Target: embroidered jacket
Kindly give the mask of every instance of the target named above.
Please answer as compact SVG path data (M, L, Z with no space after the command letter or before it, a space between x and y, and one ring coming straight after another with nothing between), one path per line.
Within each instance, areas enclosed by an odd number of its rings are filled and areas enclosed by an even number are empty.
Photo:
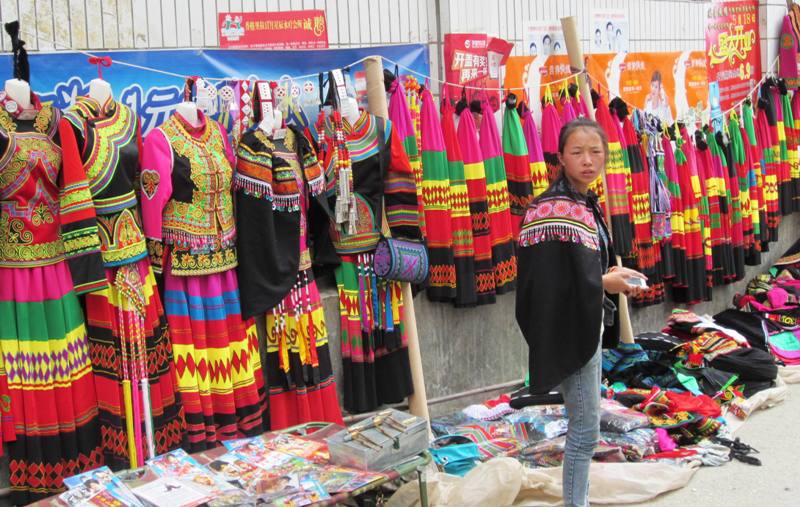
M283 300L295 282L298 271L309 268L313 258L314 264L338 264L338 259L331 245L328 227L331 215L325 196L325 178L315 152L309 141L299 132L289 128L283 140L273 140L257 127L244 134L237 147L237 166L234 182L237 216L237 248L239 260L238 275L243 318L265 313ZM313 255L308 248L301 248L301 243L314 245ZM301 234L307 239L301 242Z
M110 100L102 105L90 97L78 97L74 105L65 112L64 117L73 125L97 215L102 253L105 265L109 267L132 263L146 256L147 252L144 234L142 230L135 187L135 181L139 173L140 131L138 118L126 105Z
M576 192L562 176L545 192L533 200L526 212L519 237L519 281L517 289L516 319L529 346L529 362L532 393L546 393L568 376L586 364L599 347L605 297L602 285L602 277L615 257L608 238L608 232L594 194L584 196ZM614 326L605 326L604 345L614 347L618 338L618 327L615 319Z
M2 93L0 97L0 215L0 267L18 268L51 265L67 259L76 291L83 294L107 286L101 258L96 219L86 178L79 156L73 131L68 123L62 120L60 112L49 103L41 104L36 96L32 94L32 109L23 110L15 109L16 103ZM16 110L13 116L6 110Z
M343 119L348 154L352 163L353 193L357 209L354 233L331 220L331 234L336 250L339 254L349 255L374 251L381 234L383 206L385 202L387 222L393 236L411 238L421 238L419 216L414 175L401 140L394 130L391 122L362 111L360 117L352 126ZM329 150L325 158L325 177L331 209L335 209L337 177L337 154L334 128L329 117L325 126L325 135Z
M168 254L171 274L181 276L201 275L227 271L237 265L232 197L232 168L233 158L226 134L218 123L198 112L201 125L193 128L177 113L148 135L144 143L141 177L142 216L145 234L149 241L148 247L154 264L161 267L163 256Z

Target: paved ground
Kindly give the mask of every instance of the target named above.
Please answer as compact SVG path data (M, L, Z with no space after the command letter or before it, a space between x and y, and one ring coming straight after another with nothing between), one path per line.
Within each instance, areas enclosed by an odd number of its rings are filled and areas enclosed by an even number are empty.
M756 413L736 434L745 442L760 451L761 467L755 467L735 461L719 468L704 467L699 470L687 487L660 497L643 505L658 507L685 507L693 505L708 507L779 507L800 505L800 476L798 472L798 456L800 452L800 384L789 385L789 395L785 402L770 409Z

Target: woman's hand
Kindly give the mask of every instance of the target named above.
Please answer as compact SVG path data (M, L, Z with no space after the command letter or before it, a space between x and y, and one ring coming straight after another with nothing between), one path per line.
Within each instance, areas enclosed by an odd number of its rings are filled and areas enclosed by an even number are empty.
M627 296L635 296L639 294L645 289L641 287L629 284L629 280L636 278L647 281L647 277L637 271L623 267L617 266L611 268L607 274L603 276L603 287L606 292L613 294L617 294L621 293Z

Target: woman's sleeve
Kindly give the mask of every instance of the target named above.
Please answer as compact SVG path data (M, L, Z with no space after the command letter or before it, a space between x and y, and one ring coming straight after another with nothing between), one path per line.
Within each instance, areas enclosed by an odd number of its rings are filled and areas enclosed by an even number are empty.
M62 167L59 177L59 190L61 232L66 257L76 293L81 294L103 289L107 286L107 282L101 252L94 204L78 148L72 124L63 118L58 125L62 154Z
M142 168L140 178L141 200L141 206L143 226L154 271L161 272L163 251L162 238L162 218L163 210L172 193L172 183L171 178L173 166L172 150L166 138L161 130L156 129L147 135L144 142L142 160Z

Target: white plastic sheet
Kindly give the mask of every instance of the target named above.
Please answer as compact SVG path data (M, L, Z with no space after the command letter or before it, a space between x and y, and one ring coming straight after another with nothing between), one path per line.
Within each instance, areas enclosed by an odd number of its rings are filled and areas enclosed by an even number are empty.
M429 505L439 507L553 507L562 505L561 468L526 469L514 458L495 458L480 465L462 478L436 472L428 475ZM599 505L636 503L647 501L663 493L684 487L694 475L696 468L688 466L677 466L661 463L595 463L590 468L590 503ZM388 502L388 507L415 507L420 505L418 483L414 481L401 487Z

